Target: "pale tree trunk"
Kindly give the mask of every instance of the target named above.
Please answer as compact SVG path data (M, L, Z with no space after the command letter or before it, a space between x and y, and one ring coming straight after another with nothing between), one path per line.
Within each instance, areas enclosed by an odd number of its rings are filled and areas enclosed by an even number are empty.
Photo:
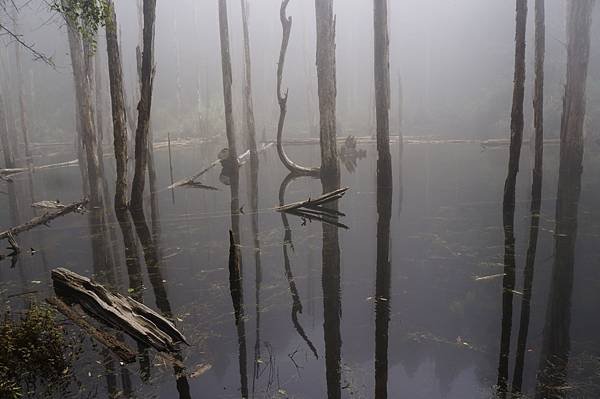
M15 56L17 80L17 87L19 106L19 113L21 129L27 165L31 168L33 160L30 149L29 140L29 133L27 123L26 110L24 96L24 86L21 57L21 46L15 43ZM15 19L15 32L19 32L18 25Z
M117 210L127 208L127 159L128 153L126 116L124 95L122 65L120 55L119 43L117 35L117 20L112 0L109 2L110 12L110 19L107 23L106 28L106 34L110 88L112 111L114 144L114 148L116 163L116 173L115 206Z
M379 160L390 160L391 158L389 143L389 120L390 98L389 45L388 22L387 0L374 0L374 72L376 104L377 142L377 147Z
M96 50L94 54L94 70L95 92L96 114L96 123L98 142L98 155L101 161L103 158L104 128L104 118L105 114L104 101L104 88L102 76L103 72L103 66L101 53ZM97 35L98 40L100 35Z
M557 397L564 395L564 387L567 382L567 369L569 364L571 312L578 222L578 210L581 188L581 182L584 147L584 128L586 108L586 87L590 55L592 14L595 0L569 0L568 4L567 27L567 73L561 125L559 178L556 208L556 217L554 257L550 292L547 306L536 393L536 398Z
M147 168L148 158L148 139L150 120L154 67L154 31L156 7L156 0L144 0L143 5L144 26L143 33L143 47L141 79L141 91L140 100L138 106L138 121L135 142L135 167L134 176L132 184L131 205L132 209L141 209L143 205L143 198L145 183L145 173Z
M12 150L9 139L8 127L7 122L5 110L5 106L3 98L3 93L0 92L0 143L2 146L4 162L4 166L9 169L15 167L15 161L13 155Z
M67 22L67 27L75 87L78 118L80 127L80 133L81 140L85 154L86 170L89 183L90 199L93 206L97 206L101 204L100 168L97 150L97 139L95 133L91 88L89 80L86 75L86 71L83 47L80 34Z
M232 74L228 20L227 5L226 0L218 0L220 36L222 72L224 105L225 111L226 132L229 149L229 157L232 162L237 162L237 156L235 130L233 116L232 93Z
M254 166L258 168L258 163L255 122L252 89L252 68L251 63L250 40L249 34L248 15L249 14L247 0L241 0L242 18L244 45L244 70L245 74L244 83L244 96L243 100L244 112L244 130L247 141L247 147L250 151L251 158L250 159Z
M333 0L315 0L317 36L317 46L316 58L318 85L320 120L321 167L321 174L333 181L339 180L340 174L336 138L336 70L335 37L336 22L333 13Z
M277 71L277 97L280 111L277 134L277 147L279 158L287 169L292 173L296 175L318 175L320 171L319 168L308 168L297 164L290 159L283 148L283 133L285 120L287 112L287 108L288 90L284 94L282 88L283 72L285 64L286 55L290 37L292 24L292 18L286 16L286 10L289 0L283 0L280 9L280 19L283 32Z

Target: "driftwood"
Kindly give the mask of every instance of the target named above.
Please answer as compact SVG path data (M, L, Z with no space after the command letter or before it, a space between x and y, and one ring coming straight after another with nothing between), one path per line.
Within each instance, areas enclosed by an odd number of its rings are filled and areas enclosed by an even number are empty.
M219 158L201 170L193 176L182 179L170 185L167 189L171 189L184 186L197 187L197 188L216 189L210 186L206 186L201 183L197 182L199 178L215 167L221 164L222 159ZM242 154L238 158L238 165L241 166L245 164L249 160L250 156L250 151L248 150ZM258 151L258 153L264 152L269 148L275 144L272 143L265 143Z
M87 198L66 206L60 210L55 212L48 212L40 216L35 217L26 223L13 227L5 231L0 233L0 240L10 238L11 236L15 236L23 232L30 230L39 225L47 225L51 221L57 218L70 213L79 211L85 207L88 202Z
M345 214L336 210L325 207L323 205L330 202L335 201L343 197L350 188L346 187L322 195L314 199L309 198L308 200L293 203L276 208L277 211L292 214L300 217L306 220L315 220L334 225L341 228L348 229L348 227L338 221L339 217L345 216Z
M280 19L283 33L277 71L277 97L280 110L280 114L278 123L277 138L277 149L280 160L291 173L299 175L319 175L321 169L317 168L308 168L297 164L292 161L285 152L283 145L283 131L287 112L288 88L283 94L282 85L283 73L286 55L289 42L292 24L292 17L286 17L286 9L290 0L283 0L280 9Z
M56 297L50 297L45 300L57 310L104 346L109 349L125 363L134 363L136 359L136 352L130 348L124 343L120 341L115 337L100 330L91 324L74 309Z
M52 270L52 276L56 293L71 303L77 303L89 314L112 327L124 331L135 339L163 352L176 352L177 344L181 342L188 343L182 333L177 330L173 323L143 304L129 297L125 297L117 293L113 294L101 285L94 282L69 270L62 268Z

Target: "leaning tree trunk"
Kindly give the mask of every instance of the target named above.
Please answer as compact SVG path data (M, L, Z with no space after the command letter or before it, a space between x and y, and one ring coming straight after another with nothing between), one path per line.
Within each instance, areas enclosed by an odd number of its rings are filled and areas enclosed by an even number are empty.
M96 206L101 204L100 169L97 149L97 141L94 124L92 102L92 97L90 83L86 76L84 54L81 36L78 31L67 21L67 28L75 86L76 98L80 131L80 140L83 144L85 155L86 168L89 185L91 205Z
M245 74L244 85L244 96L243 100L244 108L244 128L247 139L247 146L250 151L250 161L256 168L258 165L258 161L256 139L256 133L254 111L252 91L252 74L248 17L248 7L247 0L241 0L242 18L244 45L244 70Z
M142 209L143 203L143 196L145 184L145 173L147 168L148 158L148 138L150 122L154 69L154 31L156 11L156 0L144 0L143 5L143 17L144 21L143 34L143 47L141 77L141 87L140 100L138 106L138 121L135 140L135 167L132 185L131 204L131 208L136 209Z
M567 73L561 125L559 174L556 213L554 260L550 293L547 306L536 393L536 398L559 397L564 396L564 387L567 381L567 368L569 364L570 344L570 328L575 259L575 250L578 222L578 206L581 189L581 180L583 168L584 139L583 135L586 109L586 87L590 54L591 39L590 35L592 15L595 0L569 0L568 5L567 28Z
M317 36L316 44L317 50L316 56L320 119L321 168L321 174L334 180L339 180L340 171L337 151L336 134L336 68L335 45L335 30L336 24L333 12L333 0L315 0Z
M232 92L232 73L228 22L227 5L226 0L218 0L219 19L221 54L223 90L226 128L226 133L229 150L229 159L233 162L237 162L237 155L235 129L233 115Z
M387 0L374 0L374 72L376 104L377 142L377 147L379 160L391 160L389 136L390 84L389 57L388 11L387 8Z
M283 73L292 24L292 17L286 17L286 9L290 0L283 0L280 9L280 19L282 26L283 33L277 71L277 95L280 112L277 134L277 147L279 158L287 169L292 173L296 175L319 175L319 168L308 168L294 163L287 155L283 147L283 139L282 139L287 108L288 90L283 94L282 85Z
M116 163L116 173L115 206L117 210L127 208L127 156L128 152L127 147L127 126L124 95L122 65L121 61L117 29L116 16L113 1L109 0L110 14L110 18L106 25L106 35L111 98L114 142L114 148Z

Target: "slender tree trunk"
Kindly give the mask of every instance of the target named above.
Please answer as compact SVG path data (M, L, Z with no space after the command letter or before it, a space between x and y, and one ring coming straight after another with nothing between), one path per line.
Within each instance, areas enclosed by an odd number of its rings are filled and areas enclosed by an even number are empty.
M317 46L316 58L318 85L320 120L321 167L321 174L326 175L335 180L339 180L340 173L336 139L336 70L335 37L336 22L333 13L333 0L315 0L317 35Z
M154 69L154 31L156 8L156 0L144 0L143 5L144 26L143 31L143 46L141 80L141 91L140 100L138 106L138 120L135 143L135 167L134 176L132 184L131 205L132 209L141 209L143 205L143 196L145 184L145 176L148 160L148 139L150 123Z
M127 158L128 154L127 135L127 126L124 95L122 65L120 55L119 43L117 35L117 21L113 1L109 1L110 13L110 19L106 25L106 35L111 98L114 142L114 148L116 163L116 173L115 206L117 210L127 208Z
M526 257L526 264L524 270L524 279L523 294L517 346L515 367L512 385L513 393L521 392L530 318L530 312L534 273L535 260L536 256L540 221L543 168L544 114L543 110L544 100L544 69L545 47L545 0L536 0L535 5L535 79L534 100L535 156L533 175L529 244Z
M226 128L226 134L228 142L230 160L237 163L237 155L235 129L233 115L232 92L232 73L228 21L227 4L226 0L218 0L220 36L222 73L225 116Z
M90 197L92 206L97 206L101 204L100 168L97 150L97 140L95 132L93 113L92 96L90 84L85 72L85 64L83 47L81 37L77 30L67 23L67 27L73 72L75 85L76 99L78 110L78 117L81 130L80 129L81 140L86 157L86 170L89 183Z
M283 0L280 9L280 19L283 31L277 71L277 97L280 110L277 133L277 147L279 158L287 169L292 173L296 175L318 175L320 170L317 168L308 168L297 164L290 159L283 148L283 133L287 109L288 90L284 94L282 88L283 72L285 64L286 55L290 37L292 24L292 17L286 17L286 10L289 0Z
M3 98L3 93L0 92L0 143L2 146L3 153L4 163L5 168L15 168L15 161L13 155L12 150L9 139L8 128L5 110L5 106Z
M105 113L104 104L104 89L102 75L103 70L102 65L102 58L99 51L94 51L94 70L95 92L96 116L96 123L98 142L98 155L100 160L102 160L104 156L103 150L104 136L104 117ZM101 168L104 169L103 164L101 161ZM100 35L97 35L98 40Z
M19 112L22 137L23 137L24 147L27 165L31 167L33 162L29 142L29 133L27 124L26 109L24 97L24 86L21 57L21 46L17 44L15 46L15 56L17 79L17 88L20 114ZM17 23L15 21L15 32L19 31Z
M389 120L390 98L389 45L387 0L374 0L374 72L376 104L377 144L378 156L380 160L386 160L391 158L389 143Z
M244 43L244 70L245 74L244 85L244 126L245 136L247 139L247 147L250 151L250 161L255 165L253 166L258 167L258 161L256 139L256 133L253 101L252 88L252 71L250 45L249 28L248 20L249 16L248 5L247 0L240 0L242 12L242 19Z

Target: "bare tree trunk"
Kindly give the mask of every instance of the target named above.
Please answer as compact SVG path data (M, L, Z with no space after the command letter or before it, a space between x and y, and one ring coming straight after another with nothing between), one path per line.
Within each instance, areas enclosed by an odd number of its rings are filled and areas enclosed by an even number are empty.
M94 69L95 91L96 117L96 123L98 142L98 155L100 160L103 160L104 126L104 117L105 113L104 104L104 89L102 75L103 70L102 65L102 59L99 51L95 51L94 56ZM98 40L100 35L96 35ZM104 166L101 164L102 170Z
M141 94L138 106L138 121L136 133L135 152L135 167L134 176L132 184L131 205L132 209L141 209L143 205L143 196L145 184L145 173L147 168L148 156L148 138L150 122L154 70L154 31L156 8L156 0L144 0L143 5L144 26L143 31L143 46L141 82Z
M21 131L24 143L24 147L27 164L30 168L33 162L29 144L29 134L27 124L26 110L23 90L24 86L21 57L21 46L17 44L15 46L15 55L17 79L17 86L20 116ZM17 23L15 21L15 32L19 31Z
M122 63L121 62L119 44L117 34L117 24L116 15L113 2L110 0L109 4L110 10L110 19L106 25L106 34L110 88L112 108L113 129L114 141L114 148L116 163L116 173L115 206L117 210L127 208L127 159L128 153L126 116L123 83Z
M250 151L250 162L256 167L258 167L258 161L256 139L256 133L253 101L252 88L252 68L251 61L250 42L248 20L248 13L249 15L247 0L240 0L241 4L244 44L244 68L245 74L244 85L244 124L245 136L247 139L247 147Z
M333 12L333 0L315 0L317 35L317 48L316 57L318 84L320 123L321 167L321 174L326 175L335 180L339 180L339 162L337 153L336 132L336 67L335 44L335 30L336 24Z
M404 120L404 91L402 81L402 77L399 72L398 77L398 109L397 107L398 113L398 133L399 147L400 145L399 153L402 154L403 150L403 140L404 132L403 134Z
M10 169L15 167L15 162L13 154L9 139L7 122L4 105L3 94L0 91L0 143L2 146L4 162L5 168Z
M554 260L549 298L547 304L546 314L536 393L536 398L558 397L564 395L570 351L570 330L575 258L575 249L578 225L578 208L581 189L581 179L583 168L584 139L583 135L586 109L586 87L590 54L592 13L596 0L569 0L568 5L567 28L567 73L561 127L560 161L556 213Z
M532 197L530 212L530 228L529 243L526 258L526 264L524 270L524 281L515 366L512 385L513 394L521 392L530 318L530 313L535 261L536 257L540 220L543 168L543 149L544 127L543 123L544 117L543 107L544 103L544 70L545 48L545 0L535 0L535 77L534 100L535 154L535 159L533 172Z
M225 113L226 132L229 150L229 157L232 162L237 162L237 155L235 131L233 116L232 91L232 73L228 22L227 5L226 0L218 0L219 18L220 35L223 89Z
M292 173L298 175L319 175L319 168L308 168L294 163L287 155L283 147L283 134L285 119L287 112L288 89L284 94L282 91L282 86L283 72L285 64L285 60L292 26L292 17L286 17L286 10L289 0L283 0L280 9L280 19L282 26L283 33L277 71L277 95L280 112L277 134L277 147L279 158L287 169Z
M91 89L89 80L85 72L85 65L84 54L81 37L78 31L67 22L67 27L73 72L75 85L76 99L79 117L81 141L85 151L90 194L90 199L93 206L97 206L101 204L100 169L97 149L97 139L95 133Z
M376 104L377 144L378 156L380 160L384 160L391 159L389 144L389 120L390 96L389 46L388 19L387 0L374 0L374 72Z

